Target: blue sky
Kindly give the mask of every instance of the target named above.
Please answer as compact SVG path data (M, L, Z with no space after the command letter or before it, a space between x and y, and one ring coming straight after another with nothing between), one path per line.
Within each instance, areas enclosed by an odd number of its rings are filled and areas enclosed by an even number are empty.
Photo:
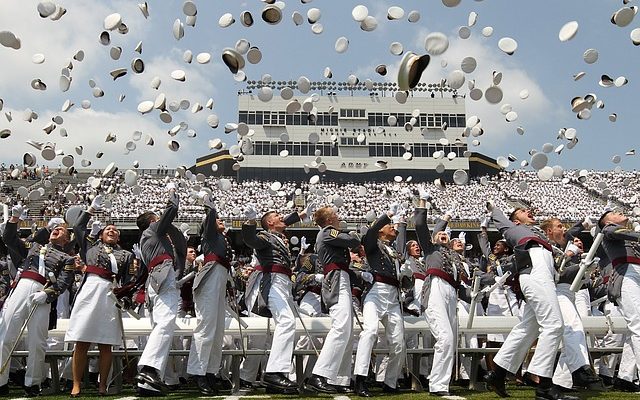
M176 18L185 21L181 1L149 1L150 18L145 19L134 1L58 1L68 11L58 22L38 17L37 1L5 0L0 5L0 30L10 30L23 42L20 50L0 47L1 60L0 97L4 102L2 113L11 111L12 122L0 114L0 128L13 131L9 139L0 139L0 159L16 163L25 151L33 151L41 162L40 153L24 142L29 139L54 142L66 155L82 144L83 156L75 156L77 166L84 157L100 168L113 160L126 169L137 159L143 167L192 165L196 157L207 154L207 140L219 137L229 146L235 143L235 135L224 135L224 124L237 120L237 91L243 88L221 62L221 51L244 38L262 51L262 62L244 68L249 79L258 80L267 72L276 80L294 80L303 75L312 80L321 80L324 67L331 67L336 81L343 81L352 73L361 79L394 80L400 58L389 53L390 42L401 42L405 50L425 54L424 39L429 32L444 32L451 43L446 53L435 57L423 76L423 82L435 83L457 69L463 56L474 56L479 67L465 79L476 79L476 87L487 88L494 70L502 72L504 99L518 114L518 120L507 124L498 105L467 99L467 113L481 118L485 132L478 147L469 147L493 157L514 154L520 160L528 159L530 149L540 150L545 142L556 146L567 141L556 140L559 128L577 128L579 145L551 157L549 164L572 168L612 169L618 165L627 170L640 167L637 156L623 156L638 144L636 96L640 47L633 46L628 34L640 24L640 18L623 28L609 22L613 13L624 5L619 1L600 0L526 1L502 0L480 1L462 0L456 8L445 7L440 0L412 1L385 1L315 0L303 5L300 1L286 1L281 23L269 26L260 19L262 1L194 1L198 7L196 27L185 26L185 36L177 42L171 31ZM143 116L135 110L141 101L154 99L161 92L166 94L168 102L186 99L204 105L210 97L216 102L212 110L176 112L168 125L160 121L157 110ZM593 93L606 104L604 109L593 108L592 118L580 121L570 109L571 98ZM130 32L125 35L113 33L111 47L98 44L104 18L114 12L120 13ZM363 3L379 23L374 32L363 32L351 15L352 8ZM87 54L83 62L73 62L71 90L62 94L57 85L61 70L80 48ZM305 16L310 7L321 9L322 34L314 34L306 20L296 27L290 17L295 10ZM108 74L113 68L128 67L135 56L143 59L147 67L142 75L130 73L114 82ZM125 146L136 129L154 137L153 148L136 141L137 150L125 155ZM565 23L574 20L580 24L576 37L568 42L559 42L558 32ZM48 136L41 129L56 115L63 117L69 137L60 137L59 127ZM622 87L603 88L597 84L602 74L626 77L630 82ZM183 62L183 52L210 52L213 60L207 65ZM519 43L516 53L509 57L496 47L501 37L512 37ZM458 28L467 24L471 10L479 15L468 40L458 38ZM197 132L196 138L188 138L185 130L171 138L166 132L182 121ZM385 18L389 6L399 6L405 9L405 18L392 22ZM349 49L341 55L334 51L335 40L343 35L350 40ZM589 66L581 57L587 48L598 49L599 60ZM232 13L237 21L227 29L218 27L218 19L226 12ZM238 18L244 9L253 13L254 25L248 28L241 25ZM105 93L103 98L93 98L88 82L92 78ZM38 77L48 85L46 92L32 89L29 82ZM114 62L108 54L112 45L123 47L121 59ZM383 79L374 72L375 65L388 64L390 73ZM178 68L186 72L186 82L171 80L170 73ZM22 116L28 107L40 117L31 123L24 122ZM206 124L207 116L214 113L221 119L217 130ZM418 23L408 23L406 15L412 10L418 10L422 16ZM168 151L167 142L173 139L181 143L179 152ZM45 63L36 65L31 60L35 53L45 54ZM59 111L67 98L76 104L67 113ZM155 75L163 81L158 91L149 84ZM484 37L480 31L489 25L494 28L493 36ZM117 134L116 143L103 143L109 132ZM139 40L143 42L142 55L132 52ZM90 110L81 109L80 104L85 99L92 101ZM587 75L577 82L571 77L582 70ZM524 88L531 94L525 101L518 96ZM618 120L613 124L607 117L616 112ZM622 156L621 164L611 162L614 155ZM516 126L525 127L524 136L516 133ZM99 150L105 154L100 160L94 157ZM117 100L121 94L127 95L122 103Z

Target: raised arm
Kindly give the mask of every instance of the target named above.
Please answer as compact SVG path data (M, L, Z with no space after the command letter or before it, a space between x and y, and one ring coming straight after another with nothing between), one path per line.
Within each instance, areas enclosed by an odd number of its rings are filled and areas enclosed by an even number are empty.
M365 249L365 252L368 252L376 247L377 247L378 233L380 229L391 222L391 220L387 213L384 213L377 219L367 231L363 238L363 245Z
M167 235L169 228L172 224L178 213L179 203L179 198L176 192L175 185L170 184L168 185L169 193L169 197L167 205L164 211L159 220L156 224L151 224L152 230L155 226L156 233L160 236Z
M360 240L357 236L345 233L342 233L337 230L332 229L331 233L323 238L324 243L336 247L352 249L355 249L361 245Z
M628 229L619 225L607 225L602 230L605 239L614 240L619 240L640 241L640 232L635 232L634 230Z
M88 247L88 243L87 239L88 233L88 229L87 225L92 215L88 211L83 211L77 220L73 227L74 237L75 235L75 240L79 247L81 259L86 263L86 254Z
M517 226L507 218L502 210L496 207L495 206L491 212L492 221L497 229L501 233L508 229Z
M418 243L425 254L431 252L434 246L433 245L430 232L428 227L427 218L427 208L416 208L414 212L414 220L417 239Z
M217 227L217 223L218 215L217 210L215 206L214 200L207 194L204 199L204 203L206 216L202 226L203 226L202 233L202 240L209 242L214 242L220 234Z
M398 233L395 242L395 246L397 253L405 257L407 237L407 224L403 217L397 224L397 229Z
M294 212L284 217L284 221L285 225L289 226L301 221L301 217L299 213L298 212Z
M488 237L488 233L485 231L483 231L477 236L478 240L480 249L483 255L487 260L491 254L491 245Z
M249 247L253 249L262 249L267 247L271 244L267 240L257 235L257 226L255 220L251 220L244 223L241 231L243 240L245 244Z
M19 266L26 257L27 257L28 251L23 241L19 238L17 230L18 224L18 218L12 217L7 223L2 238L8 250L14 265Z

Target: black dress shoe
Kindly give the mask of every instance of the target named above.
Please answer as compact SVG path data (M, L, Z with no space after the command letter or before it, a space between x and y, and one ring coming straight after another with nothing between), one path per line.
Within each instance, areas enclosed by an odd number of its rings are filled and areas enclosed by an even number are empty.
M429 387L429 381L428 377L424 375L420 375L419 378L420 383L424 389Z
M365 384L366 378L365 376L360 375L356 375L355 378L355 385L354 390L355 394L361 397L372 397L371 393L368 390Z
M602 381L595 373L589 365L585 365L572 373L573 386L584 388L591 391L602 391L606 390Z
M214 374L208 373L206 376L210 383L211 387L219 391L230 391L233 389L233 385L231 381L220 376Z
M333 394L338 393L334 386L328 384L325 377L314 374L309 378L308 378L305 384L305 387L310 390L322 393Z
M581 400L577 397L565 394L555 386L548 388L537 387L536 391L536 400Z
M334 388L338 394L347 394L354 393L354 392L351 386L333 385Z
M531 387L535 388L538 387L539 383L533 380L532 376L533 375L528 372L525 372L523 375L523 381L525 385Z
M510 397L506 390L505 380L498 377L494 371L489 371L484 377L485 382L488 390L493 391L501 397Z
M209 381L206 376L202 375L196 375L195 378L196 384L200 393L206 396L213 396L217 395L217 390L216 390L212 387L211 386Z
M286 390L297 389L297 384L286 377L283 373L278 372L276 373L273 372L269 373L264 373L262 377L262 383L268 388L273 388L282 390Z
M240 378L239 383L239 390L247 392L252 391L254 390L254 386L253 383Z
M33 385L31 386L26 386L25 385L24 390L26 397L36 397L40 395L40 386L38 385Z
M446 391L437 391L435 392L430 392L429 391L430 395L441 397L446 396L450 396L450 392Z
M640 385L638 385L632 382L622 379L618 378L614 378L613 386L614 390L626 392L640 392Z
M399 390L396 386L395 388L390 386L385 383L383 383L382 388L382 392L384 393L395 394L399 393Z
M162 397L166 394L160 390L157 390L152 387L146 383L142 382L144 383L138 383L135 387L137 393L139 397Z
M146 383L154 389L158 391L162 391L166 388L164 384L161 380L156 369L151 367L143 366L140 372L136 375L135 379L140 382Z
M613 386L614 382L614 379L615 378L600 374L597 376L599 376L605 386L609 387Z

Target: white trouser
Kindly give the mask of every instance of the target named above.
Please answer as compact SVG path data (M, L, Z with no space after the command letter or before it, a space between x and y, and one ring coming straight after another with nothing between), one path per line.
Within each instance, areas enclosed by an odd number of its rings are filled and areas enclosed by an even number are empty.
M579 290L575 295L575 305L579 315L583 317L591 315L591 300L588 288L584 288Z
M414 299L408 308L418 311L422 317L423 313L420 312L422 304L422 288L424 284L424 280L416 278L414 282ZM420 375L428 375L430 368L430 360L431 356L423 356L416 354L412 357L420 357ZM411 334L406 336L406 347L412 349L417 349L419 345L419 333ZM429 348L431 341L431 334L429 330L421 332L423 340L424 348Z
M600 343L602 347L623 347L623 354L610 354L602 357L595 362L598 374L613 378L618 362L620 363L617 375L618 378L630 381L634 381L637 375L635 359L631 345L630 335L616 334L611 332L606 334ZM605 304L605 315L616 316L622 316L618 307L607 301Z
M486 315L491 316L519 316L519 308L515 294L507 287L498 287L490 293L488 303ZM505 341L507 335L503 334L487 334L487 341L501 343Z
M265 365L267 357L264 355L248 355L242 362L240 370L240 378L248 382L254 382L255 380L261 365ZM247 339L247 349L258 350L266 350L268 342L270 342L272 336L270 330L264 334L258 335L249 335ZM253 272L261 274L257 278L255 283L252 288L247 288L247 292L245 294L245 302L248 312L248 317L258 317L258 315L252 313L251 311L258 294L259 288L259 283L263 272Z
M280 372L288 374L290 370L294 346L296 322L294 311L292 309L293 305L292 292L292 282L287 275L279 273L271 273L271 286L268 298L268 306L274 320L275 326L270 354L266 365L265 372L270 373Z
M313 317L318 316L322 314L321 307L321 296L313 292L307 292L301 300L298 308L301 313L302 314Z
M403 334L403 319L398 298L398 289L393 286L379 282L375 282L365 298L363 308L363 329L359 337L354 369L354 375L367 376L370 362L371 352L376 341L379 321L383 324L389 345L389 358L384 383L395 389L401 368L404 341Z
M457 304L457 294L455 288L443 279L433 276L432 275L427 308L425 314L427 322L435 339L433 361L433 367L429 376L429 392L440 392L449 390L449 384L454 364L454 359L456 346L457 324L456 312Z
M618 302L620 312L624 318L628 326L631 346L635 360L635 366L640 369L640 265L632 264L628 264L628 268L623 278L621 290L621 296ZM626 380L633 380L633 377L625 377Z
M528 250L533 266L530 274L521 274L519 278L521 288L526 300L522 313L522 319L512 330L494 359L496 364L514 374L523 362L533 342L538 337L538 341L534 355L527 368L528 372L546 378L552 378L557 351L562 338L564 325L556 293L554 279L554 264L551 252L541 247L533 247Z
M329 313L331 320L331 327L326 336L324 344L314 368L313 373L327 378L330 383L335 382L340 377L349 377L351 368L351 360L353 317L352 312L350 282L349 274L344 271L340 271L340 277L338 302L330 308Z
M147 366L155 368L162 379L164 376L164 371L167 363L176 325L175 322L178 310L179 292L176 287L175 273L172 268L160 286L157 293L150 284L147 288L148 295L151 306L151 313L150 317L153 328L149 336L144 350L138 363L138 367Z
M18 338L19 333L31 310L32 306L28 301L28 297L32 294L43 289L43 285L30 279L20 279L15 289L4 305L2 314L0 318L0 336L1 346L0 365L4 364L5 360L10 356L9 352ZM29 353L27 360L25 380L25 386L40 385L43 380L43 366L45 359L45 352L50 310L50 304L43 304L37 306L27 326L28 333L26 342L26 346ZM9 376L9 367L0 376L0 386L7 384Z
M558 283L556 290L564 324L563 341L562 351L556 368L553 377L553 383L570 389L573 385L571 373L584 366L590 364L588 356L588 350L582 321L575 304L575 297L568 283Z
M213 374L218 373L221 364L225 322L225 292L228 270L217 263L209 272L205 279L194 293L194 299L197 324L193 333L193 338L190 350L187 369L187 374L203 376L208 373Z
M461 355L459 361L460 365L459 376L460 379L470 379L472 355ZM458 299L457 306L458 317L469 318L471 304ZM477 348L479 347L477 335L464 334L466 335L461 335L464 339L464 346L470 348ZM481 304L477 302L475 316L481 316L485 314Z

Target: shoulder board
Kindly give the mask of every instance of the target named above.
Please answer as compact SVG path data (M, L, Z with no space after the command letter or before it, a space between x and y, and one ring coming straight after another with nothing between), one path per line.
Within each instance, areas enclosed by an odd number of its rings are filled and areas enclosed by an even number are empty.
M338 236L340 232L336 229L331 229L329 233L330 236L334 238L338 237Z
M33 247L33 242L29 241L25 241L24 243L24 247L27 249L29 249Z

